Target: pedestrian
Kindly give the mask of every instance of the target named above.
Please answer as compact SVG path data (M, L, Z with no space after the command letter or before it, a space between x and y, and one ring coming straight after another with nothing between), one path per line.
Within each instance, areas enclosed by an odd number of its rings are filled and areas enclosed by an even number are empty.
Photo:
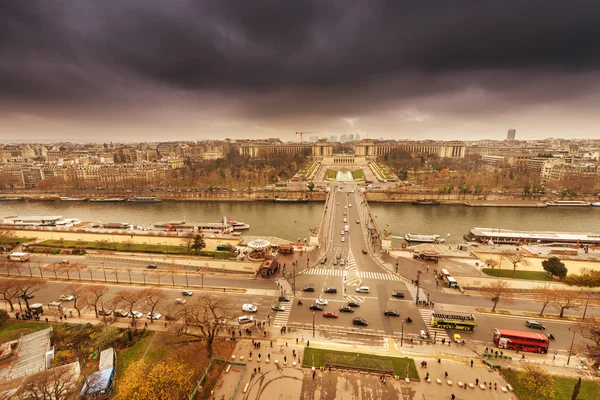
M445 375L445 377L448 378L448 373L446 370Z
M288 342L285 342L286 349L288 346Z
M287 363L287 356L284 356L284 363Z
M298 338L296 338L296 344L298 344Z
M148 324L146 321L144 324L145 328L149 327L148 326Z
M472 369L474 362L471 358L470 365Z
M494 390L497 390L497 383L494 383Z
M49 322L48 318L45 318L45 322L48 323Z
M62 322L62 316L59 317L60 322Z
M476 386L480 385L479 384L479 380L480 379L476 378L475 383Z
M307 347L309 347L310 343L307 339Z
M257 368L254 368L254 374L258 373L257 372Z
M488 353L489 348L487 346L485 349L485 353Z
M316 374L316 370L314 370L312 375L313 381L315 378Z
M249 353L249 357L252 358L253 353L251 350Z
M270 341L270 347L273 347L273 343L274 342Z
M500 351L500 355L503 356L503 351Z
M258 370L259 375L261 372L261 368L259 365Z
M454 394L451 395L451 400L455 400L456 398Z
M525 354L522 354L521 361L524 361L525 359Z
M262 332L264 333L264 337L266 338L267 332L266 331Z

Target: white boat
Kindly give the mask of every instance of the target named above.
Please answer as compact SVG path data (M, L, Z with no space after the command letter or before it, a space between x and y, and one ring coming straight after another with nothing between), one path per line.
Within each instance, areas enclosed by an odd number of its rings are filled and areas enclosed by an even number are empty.
M419 234L407 233L404 237L404 239L408 242L434 243L442 243L446 240L439 235L425 234Z
M91 202L122 202L126 200L123 198L96 198L88 200Z
M589 204L594 207L600 207L600 201L596 202Z
M555 200L557 201L552 201L545 203L549 206L590 206L590 203L584 201L568 200Z
M250 229L250 225L245 223L236 221L232 221L231 223L231 227L232 225L234 231L237 231Z
M134 197L130 199L128 199L128 202L139 203L157 203L162 202L162 200L155 197Z
M64 197L60 197L60 200L63 201L84 201L89 200L86 198L80 198Z

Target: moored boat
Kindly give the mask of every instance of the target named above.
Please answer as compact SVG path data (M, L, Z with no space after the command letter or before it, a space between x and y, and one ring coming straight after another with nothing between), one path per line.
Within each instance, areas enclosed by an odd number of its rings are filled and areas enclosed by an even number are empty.
M513 245L536 244L549 244L586 245L600 245L600 235L593 233L557 232L539 231L522 231L492 228L481 228L475 227L470 230L469 234L465 235L464 239L469 242L476 242L486 244L509 244Z
M296 198L292 199L284 198L276 198L275 197L274 202L287 203L301 203L308 202L308 199L302 198Z
M596 202L594 202L590 204L591 206L596 207L600 207L600 201Z
M89 199L85 198L80 198L64 197L60 197L60 200L63 201L86 201Z
M570 207L577 206L590 206L590 203L584 201L570 200L554 200L556 201L552 201L545 203L549 206L572 206Z
M128 202L137 203L157 203L162 202L162 200L155 197L135 197L128 199Z
M432 199L417 199L412 202L413 205L439 205L440 203L439 201Z
M404 237L407 242L434 243L442 243L446 240L440 236L441 235L430 234L421 234L407 233Z
M91 202L122 202L126 200L123 198L96 198L88 200Z

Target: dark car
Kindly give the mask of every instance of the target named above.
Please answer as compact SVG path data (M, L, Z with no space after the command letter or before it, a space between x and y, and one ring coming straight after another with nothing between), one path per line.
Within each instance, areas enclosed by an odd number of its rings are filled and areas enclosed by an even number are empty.
M367 250L366 249L362 249L362 253L364 254L368 254Z
M98 310L98 315L101 316L110 316L112 314L112 310L105 310L102 309Z
M385 310L384 313L385 316L388 316L399 317L400 315L397 311L393 310Z
M368 326L368 322L364 319L363 318L355 317L352 322L353 322L353 325L362 326Z
M404 292L399 291L396 291L392 292L392 297L400 298L404 298L405 296Z
M353 313L354 311L353 309L347 306L341 306L339 309L340 312L346 312Z
M333 294L337 293L337 289L332 287L328 287L323 291L326 293L335 293Z
M146 267L149 269L155 269L157 268L157 264L153 263L151 264L150 264Z
M341 259L341 255L339 252L336 256L336 259Z
M170 321L176 321L178 319L177 316L168 314L165 315L165 320Z
M527 320L525 324L526 324L526 326L530 328L535 329L545 330L545 326L539 322L535 320Z
M348 302L347 306L351 307L355 307L356 308L360 307L360 305L358 303L354 302L350 301L352 302Z
M277 299L281 302L289 302L290 300L290 298L286 296L281 296Z
M304 288L303 291L306 292L314 292L315 290L313 286L308 286Z
M327 257L325 257L321 260L321 264L326 264L327 262Z
M317 304L314 304L310 306L310 310L321 311L325 310L324 309L323 307Z
M27 298L25 299L30 299L34 298L34 295L32 294L27 294L19 296L24 299Z

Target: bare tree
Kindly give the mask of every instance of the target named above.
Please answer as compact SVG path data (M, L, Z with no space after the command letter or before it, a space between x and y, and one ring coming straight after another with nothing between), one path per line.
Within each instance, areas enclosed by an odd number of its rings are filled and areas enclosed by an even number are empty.
M13 302L16 300L19 294L21 281L16 279L7 279L5 280L0 280L0 295L2 295L2 299L8 303L11 312L15 311Z
M150 320L152 324L154 320L154 311L160 301L167 299L167 295L160 289L156 288L148 288L141 291L142 295L142 299L150 306Z
M182 322L175 326L176 333L180 335L194 338L194 341L204 341L208 354L208 358L212 357L213 351L213 342L218 330L227 326L227 322L232 318L232 310L227 298L208 293L206 294L201 294L192 302L183 306L180 312Z
M489 258L484 261L485 265L491 268L492 270L502 262L500 260L500 262L495 259L491 258Z
M68 267L67 270L77 272L79 280L81 281L81 271L87 268L87 265L82 263L74 263L72 264L68 264L67 267Z
M593 345L586 346L583 350L588 358L593 362L594 369L597 369L600 365L600 318L589 317L584 321L582 321L577 324L575 329L585 338L590 340L595 344Z
M524 266L530 265L530 263L524 256L521 252L515 252L508 250L506 250L502 252L502 257L508 261L513 265L513 273L516 273L516 269L519 264L523 265Z
M77 303L84 297L84 293L88 290L88 287L75 283L68 285L65 289L65 293L73 296L73 308L77 311L78 317L81 317L80 307L81 303Z
M191 247L194 242L195 238L195 236L194 232L185 232L181 238L181 242L183 246L186 246L187 250L188 255L190 252Z
M21 385L15 394L15 398L21 399L44 400L71 400L77 397L77 382L78 376L76 376L71 365L64 365L48 369L40 373L27 377Z
M542 317L544 312L548 304L552 303L555 299L556 295L555 296L555 291L547 287L535 287L533 293L533 297L535 301L542 303L543 306L539 314Z
M20 284L19 289L19 296L24 300L26 305L26 309L29 310L30 308L29 303L29 299L33 294L47 286L47 282L41 279L37 278L28 278L26 279L19 280Z
M585 303L585 297L579 292L570 290L562 289L555 289L554 292L554 298L552 302L555 305L560 308L560 312L559 317L563 319L564 311L567 309L576 309Z
M103 296L108 291L108 287L104 285L86 285L86 289L83 294L82 301L87 305L91 305L94 309L96 318L98 318L98 304L103 304Z
M116 305L122 305L126 311L128 311L132 319L132 326L136 329L136 317L133 312L135 307L141 302L142 298L142 291L138 290L123 290L116 293L114 299Z
M512 297L514 297L514 294L510 288L508 282L499 279L490 283L489 285L482 287L482 293L485 298L494 302L494 305L491 311L495 312L498 303L502 298L506 301L511 301Z

